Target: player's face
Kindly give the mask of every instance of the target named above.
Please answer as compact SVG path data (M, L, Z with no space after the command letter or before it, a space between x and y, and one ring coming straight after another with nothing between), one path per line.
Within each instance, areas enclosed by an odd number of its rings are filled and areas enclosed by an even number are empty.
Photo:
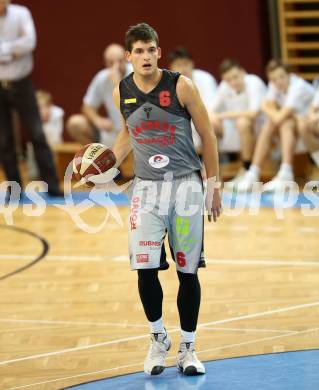
M287 71L283 68L279 67L274 70L268 74L269 81L273 83L277 89L283 92L286 92L288 88L289 84L289 75Z
M132 65L135 73L137 73L143 76L148 76L153 74L157 69L158 61L161 57L161 48L157 47L156 42L152 41L146 42L140 41L136 41L133 45L131 52L126 52L127 59Z
M0 14L2 14L6 11L6 7L9 5L10 1L11 0L0 0Z
M187 77L192 78L192 73L194 66L194 64L192 60L185 58L181 58L173 61L170 66L170 69L173 71L181 73L182 75Z
M245 73L243 69L237 67L233 67L222 75L222 79L232 88L237 92L239 92L243 91L245 87L244 80Z

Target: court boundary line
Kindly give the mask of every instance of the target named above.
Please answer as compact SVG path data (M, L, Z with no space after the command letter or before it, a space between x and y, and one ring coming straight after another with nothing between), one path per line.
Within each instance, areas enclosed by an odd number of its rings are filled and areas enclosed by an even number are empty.
M137 327L145 328L149 328L149 325L145 324L114 323L110 322L100 322L78 321L74 321L52 320L40 320L18 319L0 319L0 323L20 323L46 325L62 325L69 326L67 325L90 326L111 326L124 327L122 328L128 327L132 327L139 328ZM168 329L171 326L167 326Z
M136 340L149 337L149 333L141 335L99 343L91 344L84 346L69 348L62 350L54 351L38 354L2 361L0 361L0 366L13 363L45 357L58 355L76 351L88 349L130 341ZM210 322L199 324L197 328L201 328L206 326L222 324L227 323L253 318L265 316L273 314L286 312L298 309L302 309L317 306L319 306L319 301L309 303L282 308L256 313L249 314ZM180 331L180 327L170 330L170 333L174 333Z
M143 365L143 362L133 364L129 365L124 365L111 368L103 370L88 372L67 377L40 382L19 386L8 388L4 390L12 390L34 386L37 386L49 383L68 380L69 379L73 379L85 376L93 375L121 369L126 368L134 367L138 366ZM232 344L224 346L217 347L210 349L197 351L197 354L214 351L215 350L220 350L232 348L235 348L239 346L275 339L292 336L293 335L299 335L307 333L313 331L318 331L319 328L313 328L305 330L287 333L282 335L273 336L265 338L258 339L246 341L241 343ZM91 381L94 382L99 381L105 379L111 379L111 377L107 378L103 378ZM176 356L171 356L166 359L168 360L172 360L176 359ZM239 356L234 358L238 358L236 359L248 357L251 355L247 356ZM120 376L135 374L133 373L129 373L127 374L123 374ZM80 383L72 386L82 385L86 383ZM267 354L252 355L255 356L262 356ZM222 359L216 359L216 361L220 360L231 359L229 358ZM291 352L299 352L297 351L285 351L286 353ZM272 352L271 354L275 354L276 352ZM277 352L278 353L285 353L283 352ZM307 351L306 349L301 351ZM208 360L209 362L213 360Z
M42 320L18 319L0 319L0 323L34 324L37 325L63 325L67 326L71 325L84 326L95 326L99 327L108 326L112 326L126 328L149 328L149 325L145 324L118 323L106 322L100 322L78 321L50 320ZM283 333L296 332L292 330L287 330L256 328L232 328L214 327L204 326L203 329L212 330L224 330L233 331L256 332L279 332ZM169 325L165 324L166 329L175 328L177 327L173 325ZM24 328L20 329L24 331Z
M222 330L234 332L238 331L250 333L248 332L264 333L268 333L266 332L273 333L293 333L296 331L290 330L285 330L287 329L282 330L276 329L267 329L259 328L261 329L255 328L257 329L247 328L236 328L218 327L214 327L204 326L200 328L203 330Z
M266 259L236 259L217 259L207 258L205 262L209 264L222 265L240 265L281 266L289 266L312 267L319 267L319 260L307 260L303 261L297 260ZM107 261L122 262L128 262L129 258L125 255L121 256L109 257L102 256L66 255L46 255L46 261L80 261L99 262ZM34 258L34 256L30 255L10 254L6 254L0 253L0 261L13 260L30 260Z

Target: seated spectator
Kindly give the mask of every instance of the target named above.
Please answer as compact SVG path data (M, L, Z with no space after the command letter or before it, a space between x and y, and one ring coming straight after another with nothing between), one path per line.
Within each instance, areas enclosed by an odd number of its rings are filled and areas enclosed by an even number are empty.
M52 96L49 92L42 90L38 90L36 93L36 97L42 123L43 130L47 141L50 147L63 142L63 125L64 113L63 109L53 104ZM39 170L36 163L34 156L34 152L32 144L29 142L27 145L27 156L28 174L30 181L39 177Z
M299 133L303 139L304 142L307 148L310 153L312 159L317 167L319 168L319 89L317 89L313 100L311 106L309 110L305 116L300 118L299 123Z
M235 177L231 182L225 183L225 185L236 183L245 175L250 166L255 143L255 133L258 126L260 127L262 117L261 112L261 108L262 102L266 93L266 86L262 80L257 76L252 74L247 74L238 61L233 59L225 59L220 66L220 72L222 80L218 87L213 104L211 118L212 123L217 135L223 136L224 132L224 126L228 124L234 128L239 132L241 156L243 166Z
M283 187L285 182L294 180L293 165L292 167L298 130L297 116L304 116L307 112L311 104L315 91L312 85L296 75L288 72L287 68L279 61L275 60L271 60L266 67L266 71L269 81L268 90L262 108L268 118L258 138L251 167L239 183L237 188L241 191L246 191L252 188L253 183L260 180L260 169L270 149L272 141L274 135L278 134L281 142L281 154L282 162L278 173L272 180L264 185L264 191L274 191Z
M193 80L198 89L204 103L209 113L210 112L214 96L216 92L217 86L216 80L211 74L206 71L194 68L194 62L192 57L188 50L182 47L178 47L171 52L168 57L169 64L170 70L178 72L187 77ZM193 134L193 138L196 149L200 149L201 143L200 138L195 129L194 125L192 123Z
M112 146L116 138L122 127L121 116L119 111L114 104L112 96L114 88L120 81L124 77L131 73L131 66L125 61L125 52L123 47L117 44L111 44L104 50L104 59L106 68L98 72L90 84L83 100L82 113L71 116L67 122L67 131L73 140L82 144L86 144L94 142L100 142L108 146ZM103 105L108 116L104 117L99 114L99 110Z
M62 143L63 141L63 123L64 113L63 109L53 104L52 96L49 92L42 90L36 91L36 96L42 122L45 135L48 143L51 146Z

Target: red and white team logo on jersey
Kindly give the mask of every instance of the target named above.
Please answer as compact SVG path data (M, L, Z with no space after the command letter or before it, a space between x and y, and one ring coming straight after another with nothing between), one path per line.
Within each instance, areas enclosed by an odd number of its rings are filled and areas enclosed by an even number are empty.
M159 155L154 155L149 158L149 164L154 168L162 168L168 165L169 163L169 157L164 155L158 154Z
M147 254L136 254L136 262L139 263L147 263L149 260L149 255Z

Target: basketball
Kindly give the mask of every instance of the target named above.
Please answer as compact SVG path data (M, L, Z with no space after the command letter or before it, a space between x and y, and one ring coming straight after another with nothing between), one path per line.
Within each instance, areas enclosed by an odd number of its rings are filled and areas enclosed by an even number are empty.
M87 145L86 145L76 153L73 159L73 171L74 175L77 180L84 180L88 184L99 184L108 181L107 174L114 166L116 162L116 158L114 154L111 149L102 144L98 143L92 143Z

